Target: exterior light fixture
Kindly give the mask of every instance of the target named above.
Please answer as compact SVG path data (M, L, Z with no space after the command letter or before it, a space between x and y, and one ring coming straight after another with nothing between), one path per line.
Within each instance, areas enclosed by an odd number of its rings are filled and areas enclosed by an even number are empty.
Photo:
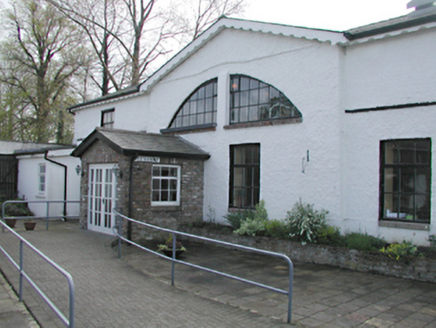
M81 172L81 168L80 165L77 165L75 169L76 172L78 176L79 176Z

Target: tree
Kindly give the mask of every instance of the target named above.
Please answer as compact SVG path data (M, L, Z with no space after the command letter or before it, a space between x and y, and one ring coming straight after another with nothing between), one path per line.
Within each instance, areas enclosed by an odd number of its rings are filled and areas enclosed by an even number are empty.
M92 71L92 76L103 96L113 89L117 91L128 86L134 86L141 82L156 68L155 64L157 60L167 55L175 48L179 48L200 34L218 18L223 15L230 15L241 11L244 0L189 0L185 2L165 0L106 0L102 1L94 0L46 0L83 29L88 37L100 66L99 76Z
M2 59L2 65L0 75L0 82L4 85L2 89L1 113L11 119L11 123L17 131L11 136L23 140L39 142L49 142L55 139L59 142L67 142L66 138L72 134L65 129L68 124L68 118L58 114L61 106L66 106L77 101L74 96L69 93L72 77L81 73L82 68L87 66L88 60L87 50L82 45L81 31L52 7L39 0L22 0L19 4L15 3L12 9L8 11L5 17L10 34L8 39L2 43L1 55ZM65 121L61 125L59 120Z

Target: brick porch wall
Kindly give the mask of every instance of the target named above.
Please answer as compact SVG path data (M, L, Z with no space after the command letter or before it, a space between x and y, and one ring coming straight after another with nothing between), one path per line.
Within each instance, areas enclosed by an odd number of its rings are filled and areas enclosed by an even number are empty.
M177 165L181 167L181 193L179 206L151 206L151 176L153 163L143 162L134 162L132 167L133 175L132 202L131 215L134 219L163 227L175 229L181 224L203 221L203 196L204 174L204 162L200 160L160 157L160 164ZM130 169L130 157L119 154L101 141L97 141L82 155L82 168L84 175L81 180L81 218L80 223L82 228L87 228L88 188L88 173L90 164L118 163L123 176L117 179L117 207L121 209L121 213L128 215L129 211ZM151 237L156 237L154 231L133 225L132 230L133 240Z

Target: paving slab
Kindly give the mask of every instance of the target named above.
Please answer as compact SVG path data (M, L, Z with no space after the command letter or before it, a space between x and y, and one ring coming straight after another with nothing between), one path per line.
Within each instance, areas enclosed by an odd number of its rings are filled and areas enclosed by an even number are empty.
M175 286L171 286L171 262L128 245L122 245L122 258L118 259L113 237L79 229L76 222L52 222L48 232L41 228L31 232L17 230L32 243L72 274L76 285L76 327L290 327L285 323L287 314L287 296L177 264L175 266ZM328 266L294 263L295 269L292 321L294 325L305 327L436 327L436 284L420 282L366 273L361 273ZM282 289L288 289L288 272L285 263L280 260L214 246L210 246L184 241L188 250L181 259L273 286ZM41 285L45 293L51 297L64 313L68 313L67 282L52 269L26 251L25 256L25 267L30 276ZM60 322L29 286L25 283L24 300L28 309L42 327L63 327ZM0 327L27 327L25 322L5 326L1 311L9 312L8 297L0 288ZM0 267L16 290L19 279L14 270L0 254ZM0 235L0 244L17 257L18 247L9 233ZM156 242L151 241L149 246L157 249Z
M124 261L119 259L111 246L113 237L79 229L77 224L69 223L51 223L49 232L42 229L29 232L19 230L20 234L69 272L74 278L76 294L75 317L76 327L221 327L279 327L288 325L271 318L205 298L183 290L169 286L133 268ZM29 276L40 285L42 290L57 304L63 313L68 313L67 283L65 279L57 274L45 263L26 251L25 256L25 269ZM42 327L63 327L62 323L31 289L28 284L25 284L24 300L33 316ZM18 253L17 241L8 232L1 234L1 245L16 258ZM0 256L0 265L13 286L18 286L18 278L12 267L6 263L4 256ZM17 324L12 327L25 327Z

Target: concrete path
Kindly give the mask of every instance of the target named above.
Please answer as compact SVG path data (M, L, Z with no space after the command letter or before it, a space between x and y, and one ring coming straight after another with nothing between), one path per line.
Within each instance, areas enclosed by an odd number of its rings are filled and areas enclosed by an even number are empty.
M58 222L50 225L50 231L36 230L31 232L19 231L20 234L73 275L76 288L76 327L281 327L286 325L273 319L204 298L159 282L155 279L134 269L124 261L119 259L111 247L113 237L78 229L76 224ZM68 313L67 288L66 280L41 260L36 259L30 252L26 252L25 267L28 273L56 303L64 313ZM61 323L26 284L23 299L41 327L63 327ZM0 266L14 287L19 285L15 270L5 262L4 256L0 256ZM1 244L13 254L18 252L18 244L9 232L1 235ZM4 327L1 321L0 326Z
M111 244L115 238L79 229L75 223L53 222L48 232L42 229L31 232L16 230L72 274L76 284L76 327L289 327L282 322L286 319L287 300L285 296L176 264L176 287L170 287L170 262L127 246L123 246L123 257L119 259ZM296 263L292 317L294 325L311 327L436 327L436 285L345 270L326 266L310 265ZM249 256L243 252L185 242L188 249L182 259L235 274L283 289L287 289L287 271L284 263L261 256ZM66 280L41 261L34 258L27 251L25 264L29 273L60 306L64 313L68 313L66 292L67 288ZM60 322L27 285L24 301L42 327L63 327ZM0 254L0 267L14 287L19 285L16 273ZM6 233L0 235L0 243L13 253L18 253L17 243ZM8 327L2 315L4 292L0 288L0 327ZM12 327L30 327L23 323Z

